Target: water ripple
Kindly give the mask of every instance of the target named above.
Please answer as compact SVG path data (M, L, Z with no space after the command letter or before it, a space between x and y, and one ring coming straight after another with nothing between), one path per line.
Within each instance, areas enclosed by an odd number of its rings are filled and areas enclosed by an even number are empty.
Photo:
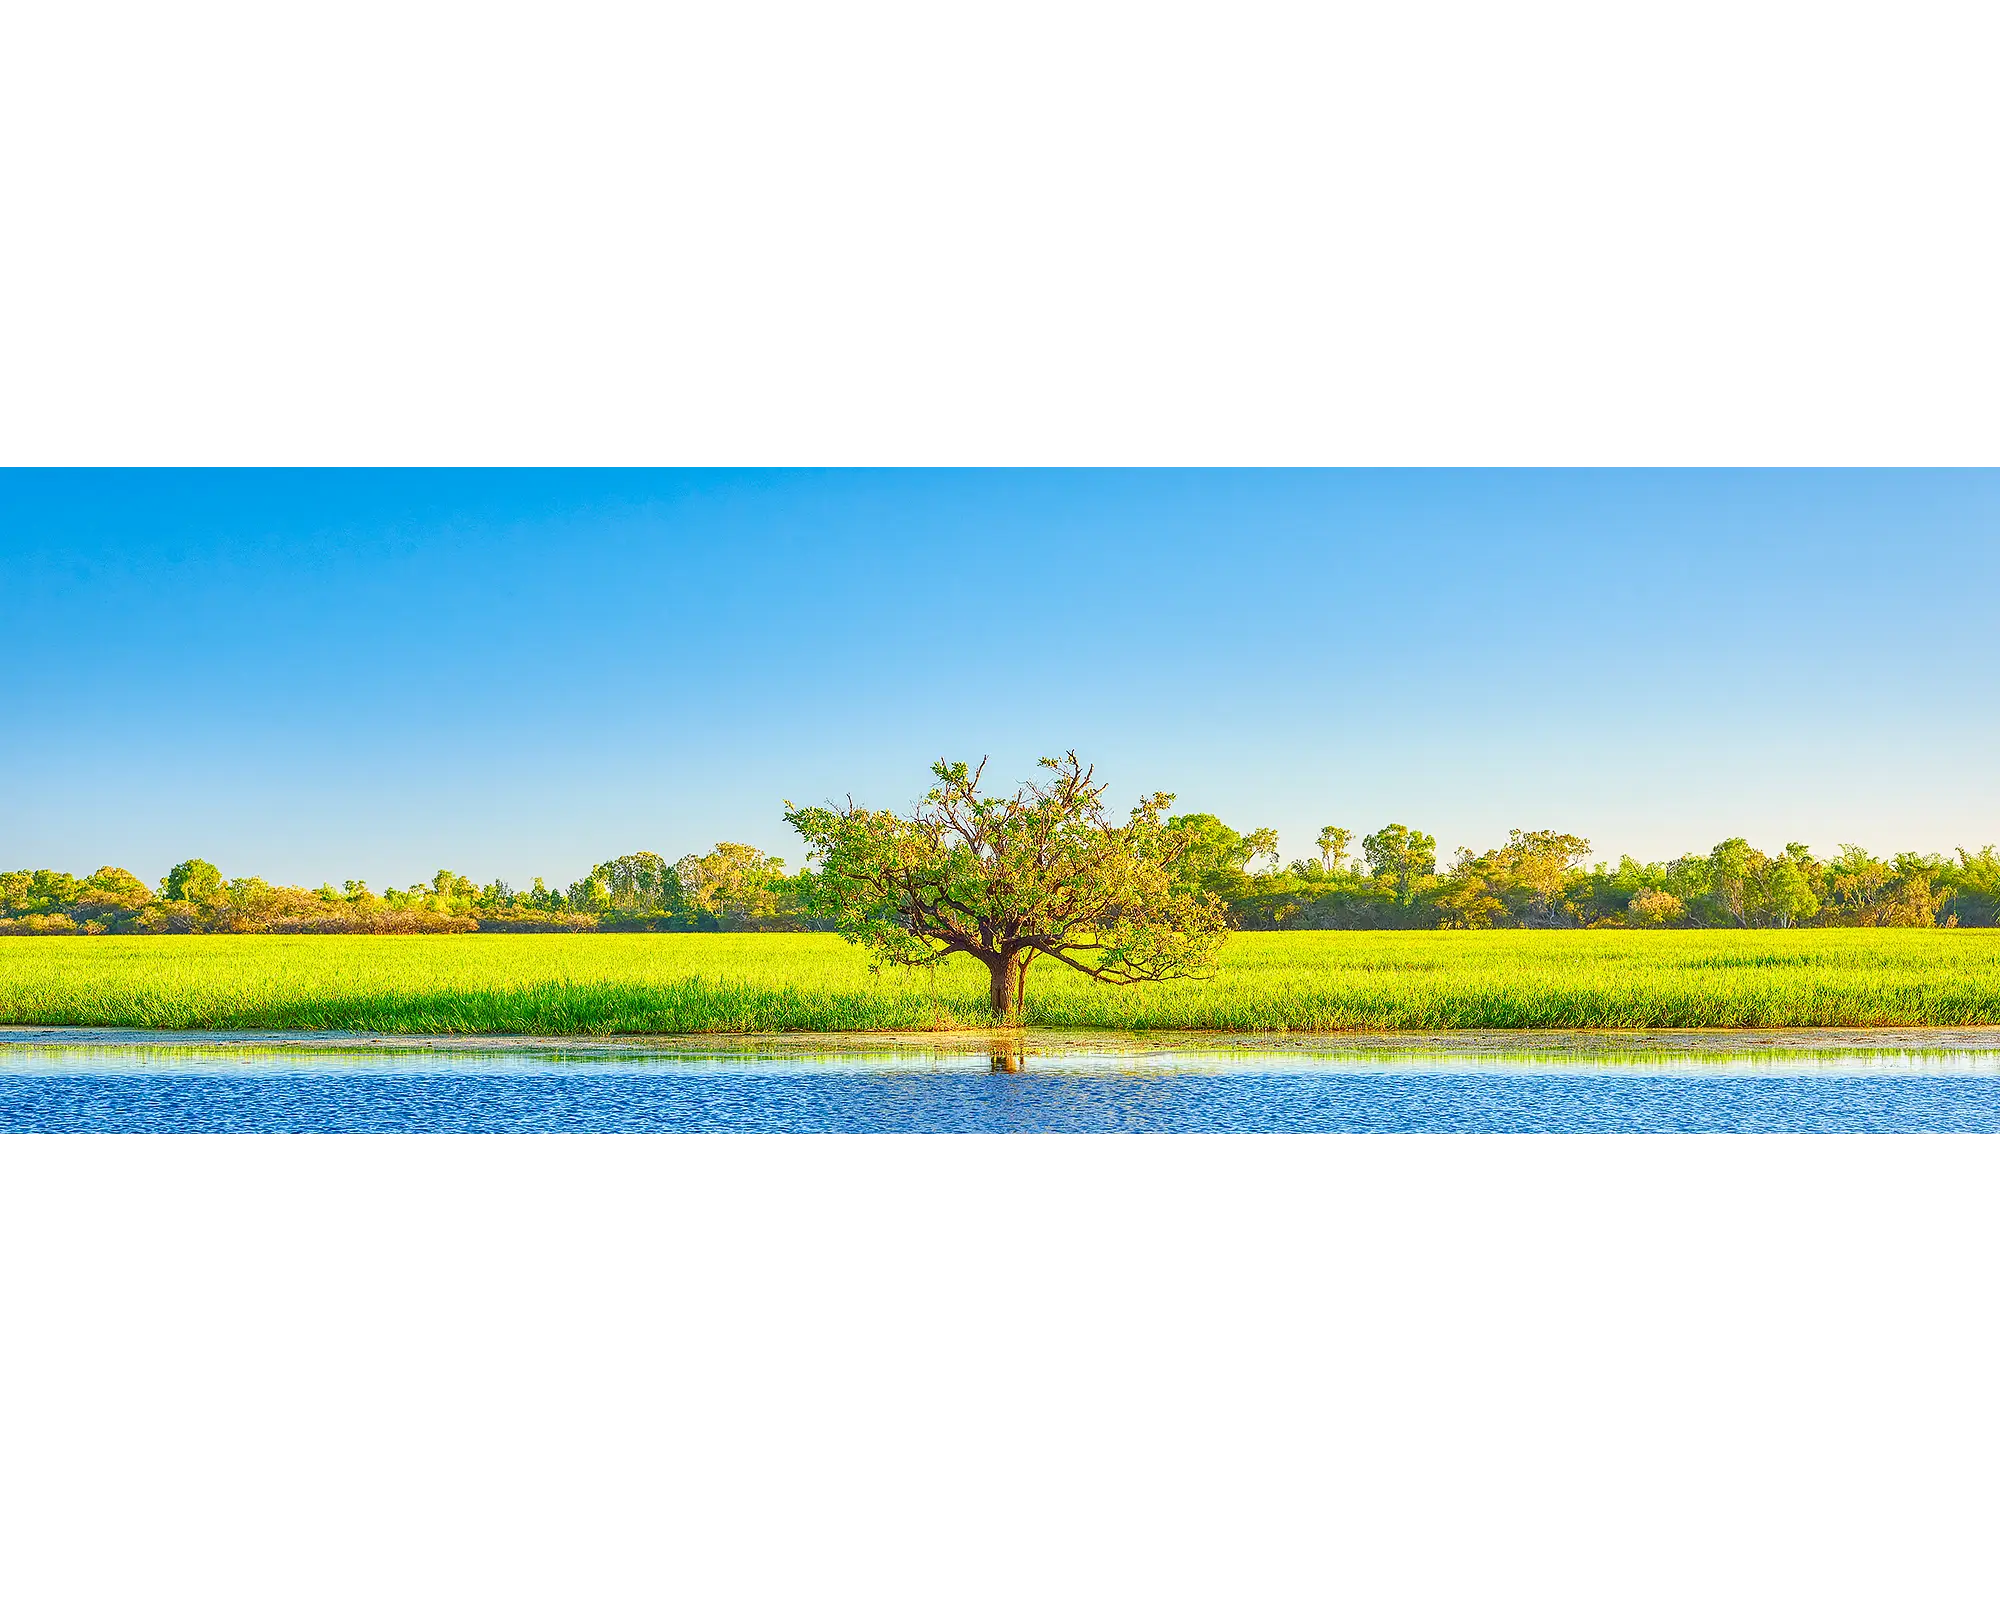
M1136 1067L995 1072L925 1066L774 1064L751 1061L635 1070L631 1060L597 1061L579 1069L536 1058L464 1063L337 1059L301 1069L280 1058L250 1066L233 1059L159 1071L158 1062L21 1062L22 1051L0 1055L0 1131L18 1133L1577 1133L1987 1133L2000 1131L2000 1077L1989 1071L1855 1071L1855 1063L1701 1072L1454 1069L1430 1060L1416 1070L1384 1070L1384 1062L1321 1071L1289 1061L1284 1070Z

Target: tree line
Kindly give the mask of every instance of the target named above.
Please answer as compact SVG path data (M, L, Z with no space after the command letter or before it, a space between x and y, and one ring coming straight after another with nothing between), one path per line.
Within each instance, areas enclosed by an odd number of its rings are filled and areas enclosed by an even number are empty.
M800 877L786 872L785 863L750 846L723 842L709 852L672 863L652 852L635 852L598 865L566 889L549 889L539 877L525 890L497 880L483 886L447 868L427 882L376 892L360 879L313 889L273 884L255 876L226 879L219 868L201 858L180 862L154 889L125 869L107 866L81 879L60 871L33 869L0 873L0 934L592 932L596 931L763 931L803 927Z
M1480 853L1462 849L1441 868L1434 837L1401 823L1390 823L1354 843L1354 830L1330 824L1320 831L1313 854L1284 862L1272 829L1237 831L1210 814L1189 814L1160 821L1171 883L1213 896L1228 927L1245 930L1491 928L1740 928L1993 926L2000 922L2000 859L1992 845L1948 857L1911 851L1880 858L1854 844L1823 860L1799 843L1769 854L1736 837L1666 862L1585 865L1592 847L1583 837L1546 830L1514 830L1504 844ZM784 931L836 927L814 866L799 871L747 844L726 842L674 862L642 850L600 864L564 889L485 884L443 868L428 882L376 892L360 880L308 889L224 874L199 858L178 863L156 887L108 865L82 878L48 868L0 872L0 934Z
M1363 839L1358 859L1347 855L1352 832L1335 826L1321 830L1318 855L1279 866L1270 832L1233 836L1211 818L1188 818L1186 824L1214 833L1217 856L1204 885L1228 903L1232 925L1241 929L1484 928L1740 928L1993 926L2000 921L2000 858L1992 845L1947 856L1906 851L1882 858L1853 843L1823 860L1799 842L1769 854L1735 836L1706 851L1648 864L1623 855L1616 864L1583 865L1592 853L1588 839L1550 830L1512 830L1504 844L1480 853L1464 848L1440 870L1432 836L1392 823Z

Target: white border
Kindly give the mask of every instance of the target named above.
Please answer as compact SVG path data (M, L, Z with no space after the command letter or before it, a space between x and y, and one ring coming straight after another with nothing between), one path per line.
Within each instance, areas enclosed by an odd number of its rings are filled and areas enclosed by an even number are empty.
M2000 145L1986 9L1913 0L1894 12L1768 0L1614 9L1577 3L1197 6L1033 0L998 11L910 3L513 7L426 0L280 8L207 0L171 7L85 2L26 9L10 23L0 145L7 153L7 249L0 253L0 460L41 464L1970 464L1994 460L2000 248L1988 153Z
M15 1592L39 1595L823 1594L1950 1595L1986 1592L1990 1441L1999 1418L1987 1236L2000 1192L1994 1144L1976 1139L1513 1138L17 1139L0 1144L10 1402L0 1516Z

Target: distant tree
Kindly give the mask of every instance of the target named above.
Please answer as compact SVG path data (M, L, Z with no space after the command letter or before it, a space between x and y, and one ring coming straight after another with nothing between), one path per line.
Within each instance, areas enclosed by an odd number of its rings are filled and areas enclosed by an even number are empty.
M1251 846L1246 837L1208 813L1190 813L1169 818L1162 825L1171 842L1174 876L1186 886L1203 889L1222 898L1246 891L1245 870L1251 859Z
M1948 886L1953 913L1959 922L1989 926L2000 920L2000 855L1990 843L1975 853L1961 848L1957 851L1958 863L1948 871Z
M1942 881L1946 869L1942 857L1914 852L1899 852L1891 862L1893 873L1891 889L1881 908L1880 926L1934 927L1942 907L1951 891Z
M1330 873L1340 870L1345 852L1353 837L1352 830L1332 825L1322 827L1317 839L1317 843L1322 871Z
M1845 843L1826 869L1827 909L1838 921L1864 926L1873 921L1875 909L1889 888L1894 873L1888 863L1879 860L1858 843Z
M1771 925L1789 927L1808 921L1818 913L1821 906L1802 863L1788 854L1774 861L1763 879L1761 896L1762 908Z
M1767 859L1750 847L1747 840L1739 837L1720 842L1710 851L1708 898L1726 920L1739 927L1751 926L1756 882Z
M571 904L624 918L669 918L685 910L686 900L682 880L675 868L656 853L640 850L594 866L587 879L571 890Z
M1436 895L1440 927L1461 929L1487 929L1504 916L1506 908L1498 892L1502 885L1494 854L1475 856L1469 849L1461 848Z
M62 913L75 902L81 886L71 874L44 869L16 871L0 874L0 910L11 916L48 915Z
M1254 870L1254 863L1260 859L1268 861L1269 870L1275 870L1279 863L1279 837L1275 829L1259 828L1243 836L1246 853L1246 864Z
M1699 925L1750 928L1791 927L1815 921L1847 922L1867 919L1871 914L1860 908L1873 897L1882 873L1862 852L1853 852L1830 867L1815 860L1807 846L1793 842L1776 856L1765 855L1740 837L1721 841L1704 857L1685 857L1667 866L1665 889L1679 898L1690 920Z
M935 965L954 952L970 955L988 969L990 1010L997 1023L1019 1022L1030 963L1044 956L1098 982L1117 985L1209 975L1226 931L1220 901L1175 874L1192 836L1162 823L1172 795L1143 797L1122 824L1111 821L1102 802L1106 786L1072 753L1040 763L1050 776L1002 797L979 792L983 768L941 761L932 768L936 783L909 817L857 807L786 807L786 819L806 841L816 866L810 904L845 937L893 964Z
M196 858L178 864L171 869L162 884L161 898L171 901L183 901L199 904L215 901L223 896L223 880L218 868L206 861Z
M1586 925L1614 925L1639 926L1629 915L1634 900L1642 893L1665 893L1666 871L1664 864L1643 864L1624 854L1614 868L1602 863L1579 875L1570 894L1570 903Z
M1665 864L1662 882L1652 886L1674 896L1693 919L1700 921L1709 920L1697 914L1705 905L1711 882L1710 862L1707 856L1690 854L1675 859Z
M74 915L96 926L117 927L154 900L153 892L135 875L121 868L104 865L77 887L73 910Z
M79 900L100 905L135 908L152 900L153 892L136 875L124 869L112 866L101 866L79 886Z
M1363 839L1363 851L1373 876L1387 884L1406 905L1418 891L1435 873L1435 837L1411 830L1401 823L1392 823Z
M1660 928L1678 925L1685 918L1685 908L1679 898L1663 889L1645 887L1638 890L1630 899L1626 915L1628 925L1635 928Z
M1502 925L1549 927L1580 925L1604 885L1581 872L1580 864L1590 851L1587 839L1545 830L1524 831L1512 829L1507 845L1479 856L1463 848L1442 881L1430 892L1443 927L1480 928Z
M784 916L785 864L782 858L770 857L748 844L727 841L718 843L707 855L686 855L673 869L687 908L707 926L735 930L767 925Z
M1571 917L1568 895L1579 867L1591 852L1588 839L1547 830L1517 830L1510 830L1509 841L1495 856L1509 885L1518 895L1522 923L1530 925L1569 925Z
M621 909L660 911L673 909L679 898L679 880L670 865L657 853L639 850L598 865L593 871L606 881L613 904Z

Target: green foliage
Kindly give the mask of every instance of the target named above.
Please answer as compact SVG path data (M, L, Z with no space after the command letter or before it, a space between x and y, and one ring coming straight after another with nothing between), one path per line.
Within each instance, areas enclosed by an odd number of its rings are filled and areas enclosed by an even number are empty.
M1587 881L1580 868L1590 849L1588 839L1546 830L1512 830L1507 845L1479 857L1462 849L1442 884L1434 892L1440 926L1473 929L1505 925L1528 927L1575 927L1583 923L1579 905L1587 893Z
M1627 904L1625 919L1628 926L1635 928L1670 928L1684 925L1687 915L1684 903L1668 890L1644 887L1632 895Z
M1991 844L1975 854L1959 849L1957 865L1944 869L1940 876L1956 921L1990 927L2000 920L2000 856Z
M1276 870L1277 835L1267 827L1239 832L1209 813L1153 817L1171 895L1207 895L1222 904L1228 926L1242 930L1335 931L1516 928L1743 929L1992 926L2000 922L2000 853L1991 845L1946 857L1909 851L1881 858L1852 843L1824 862L1799 842L1768 855L1739 836L1667 862L1583 865L1589 841L1553 830L1512 830L1506 843L1480 854L1465 849L1439 874L1432 835L1391 823L1363 840L1361 862L1347 857L1353 830L1329 825L1319 830L1317 855ZM567 889L476 882L445 867L425 882L375 893L360 879L309 890L247 877L227 881L213 864L195 858L176 864L155 893L129 871L104 865L83 880L49 868L0 872L0 934L303 932L790 931L832 927L814 870L795 872L747 844L727 842L672 863L642 850L601 863Z
M44 870L28 870L0 873L0 933L13 931L39 933L102 933L132 924L135 914L153 900L152 892L131 873L107 865L80 881L66 873Z
M594 867L589 880L603 884L605 905L622 916L671 918L686 908L681 878L663 858L652 852L634 852Z
M140 879L128 871L112 866L102 866L81 884L75 898L76 909L86 915L103 915L137 911L152 901L153 894Z
M811 890L808 880L787 878L784 861L743 843L721 842L705 855L683 857L674 870L683 896L687 925L702 931L780 931L801 926L802 900Z
M1182 888L1204 891L1228 899L1249 891L1248 868L1253 854L1250 840L1208 813L1194 813L1168 818L1162 826L1172 846L1172 876Z
M1822 863L1801 843L1769 856L1739 837L1723 841L1708 852L1661 863L1620 862L1584 869L1588 840L1550 830L1513 830L1506 844L1480 855L1463 849L1442 876L1431 869L1430 837L1393 823L1364 841L1368 875L1330 871L1319 861L1295 861L1285 874L1242 880L1225 896L1238 928L1336 929L1443 928L1723 928L1991 926L2000 921L2000 857L1991 845L1978 852L1959 851L1955 862L1910 851L1882 861L1853 845Z
M1331 873L1340 869L1345 853L1353 838L1353 830L1335 825L1327 825L1321 829L1316 842L1319 852L1319 861L1322 873Z
M185 902L191 905L209 904L222 896L223 882L219 869L209 862L197 858L181 862L170 870L161 887L160 896L163 900Z
M1363 839L1363 851L1372 875L1392 889L1399 900L1406 905L1412 903L1418 893L1430 886L1436 868L1435 839L1399 823L1392 823Z
M1263 859L1267 862L1267 870L1276 871L1279 860L1279 836L1275 829L1259 828L1243 836L1243 845L1247 852L1246 865L1254 871L1256 862Z
M809 903L840 935L890 964L932 967L954 953L973 957L989 969L989 1008L999 1020L1019 1016L1029 966L1041 957L1099 983L1121 985L1209 975L1226 929L1221 902L1178 872L1193 833L1174 834L1163 822L1172 796L1158 793L1140 799L1125 823L1112 823L1102 803L1104 788L1072 753L1040 762L1051 778L1024 784L1010 797L980 793L981 768L941 760L932 768L936 783L910 817L858 807L786 807L786 818L805 841L817 866Z
M524 892L499 881L483 886L446 867L426 882L376 893L361 879L311 890L270 884L254 877L225 881L214 864L195 859L179 864L167 875L157 899L132 873L106 866L81 882L68 874L43 870L0 873L0 933L134 933L588 931L603 928L691 931L699 929L796 927L804 925L796 910L802 881L784 874L784 863L744 846L723 844L708 856L691 856L675 867L647 851L603 863L566 891L550 891L539 878ZM686 885L697 878L698 892L690 895Z
M22 870L0 873L0 911L9 917L46 914L65 910L75 904L80 885L70 874L45 870Z

